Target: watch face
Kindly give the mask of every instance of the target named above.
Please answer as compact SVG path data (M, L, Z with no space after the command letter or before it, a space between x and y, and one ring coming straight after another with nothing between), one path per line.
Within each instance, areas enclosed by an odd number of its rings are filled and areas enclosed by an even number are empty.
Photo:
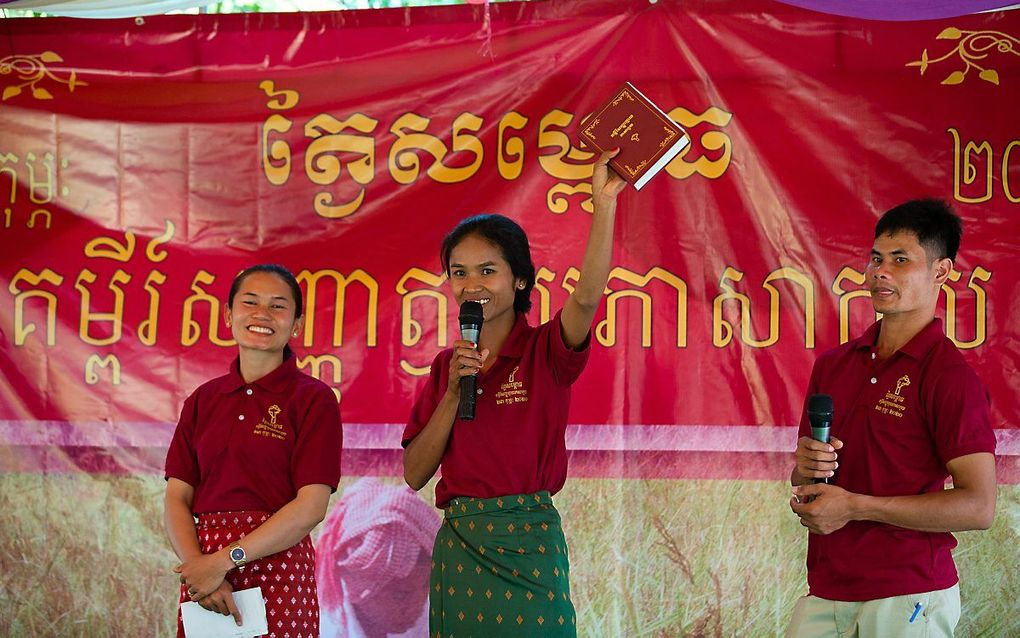
M245 559L245 553L243 549L239 547L235 547L235 548L231 550L230 555L231 560L236 561L234 562L240 561Z

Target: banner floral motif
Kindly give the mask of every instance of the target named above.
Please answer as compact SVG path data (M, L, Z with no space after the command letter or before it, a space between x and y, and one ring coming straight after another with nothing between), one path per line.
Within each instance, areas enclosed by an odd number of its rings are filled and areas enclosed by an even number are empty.
M36 55L10 55L0 59L0 76L18 76L14 78L21 84L8 84L3 90L0 101L6 101L19 95L27 88L34 99L41 100L53 100L53 95L45 87L37 86L41 80L47 79L67 86L68 91L73 93L76 86L84 86L88 84L78 80L76 72L72 70L66 80L59 77L47 68L47 64L63 62L63 57L52 51L46 51ZM0 77L0 85L8 83Z

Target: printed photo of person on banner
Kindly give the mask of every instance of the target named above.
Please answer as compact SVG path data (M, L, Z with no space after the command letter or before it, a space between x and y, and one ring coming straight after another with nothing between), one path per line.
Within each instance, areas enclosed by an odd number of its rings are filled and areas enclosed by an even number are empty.
M549 322L533 328L526 319L536 275L527 238L520 226L502 215L481 215L463 220L443 240L440 257L461 312L462 338L436 356L426 384L419 394L403 436L405 481L414 489L421 489L442 465L442 476L436 487L436 506L444 509L444 520L434 543L429 590L429 634L435 638L455 635L575 637L576 617L570 595L568 554L560 518L551 498L564 486L567 469L565 433L572 384L584 369L590 352L592 323L607 283L612 253L617 197L627 183L606 165L619 149L600 155L592 170L593 215L578 283L563 307Z
M173 570L180 578L180 603L194 601L209 611L231 616L239 626L244 620L231 593L260 587L270 636L319 637L319 613L311 530L325 518L331 493L337 488L341 474L342 427L338 402L328 385L300 371L288 340L297 336L303 324L301 290L294 276L282 266L262 263L243 270L232 283L223 317L237 343L238 353L227 374L201 385L185 402L166 457L165 529L180 563ZM177 636L184 638L184 623L179 610Z
M321 608L320 635L324 638L419 638L428 635L428 585L433 540L440 526L440 518L432 507L404 485L391 485L372 477L362 478L346 489L324 524L323 532L316 541L316 577Z
M944 201L927 199L909 201L886 212L876 224L866 275L874 311L883 315L863 335L821 355L814 365L808 387L807 409L800 426L790 506L809 533L807 560L809 594L797 601L787 632L789 637L842 636L952 637L961 615L960 584L952 552L957 543L952 532L987 529L992 525L996 503L995 435L992 426L987 389L950 339L935 314L940 291L952 270L962 235L962 222Z

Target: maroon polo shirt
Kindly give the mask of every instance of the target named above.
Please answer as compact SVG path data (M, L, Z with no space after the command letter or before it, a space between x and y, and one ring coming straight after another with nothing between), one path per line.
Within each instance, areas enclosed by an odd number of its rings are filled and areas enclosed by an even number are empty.
M342 430L339 408L334 394L324 383L299 371L292 355L271 373L247 385L239 372L239 359L235 359L228 374L203 384L186 400L167 455L164 477L180 479L195 488L193 513L239 510L262 510L274 512L295 498L298 489L308 484L325 484L335 491L340 478Z
M988 392L953 343L943 334L942 321L935 319L889 359L878 360L876 343L881 322L875 323L860 337L821 355L814 365L807 394L831 394L835 405L831 434L844 442L839 453L839 466L831 482L851 492L879 496L910 495L941 491L949 474L946 465L951 459L974 453L995 452L995 439L990 420ZM824 536L809 534L807 563L810 594L831 600L860 601L945 589L959 582L951 551L956 544L953 534L916 531L871 521L853 521L834 533ZM800 436L810 436L810 424L805 415L800 424Z
M454 496L486 498L547 490L553 495L561 489L566 479L567 461L565 434L572 384L579 376L588 361L590 337L581 351L570 350L563 341L559 313L550 321L538 327L529 327L524 314L518 313L513 327L492 367L478 377L475 421L456 419L441 463L442 477L436 487L436 505L443 508ZM404 448L426 425L447 388L452 348L439 353L433 362L427 385L420 391L402 438Z

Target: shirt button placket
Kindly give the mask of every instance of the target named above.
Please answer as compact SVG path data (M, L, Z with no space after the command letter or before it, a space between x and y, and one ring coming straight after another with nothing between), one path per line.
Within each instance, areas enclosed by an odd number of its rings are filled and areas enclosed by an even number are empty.
M249 387L245 389L245 394L248 396L252 396L253 392L252 388ZM243 413L238 416L238 421L244 421L245 417Z
M872 363L869 367L873 375L876 372L878 367L877 357L877 353L873 351L870 356ZM872 385L877 384L877 376L871 376L869 380Z

